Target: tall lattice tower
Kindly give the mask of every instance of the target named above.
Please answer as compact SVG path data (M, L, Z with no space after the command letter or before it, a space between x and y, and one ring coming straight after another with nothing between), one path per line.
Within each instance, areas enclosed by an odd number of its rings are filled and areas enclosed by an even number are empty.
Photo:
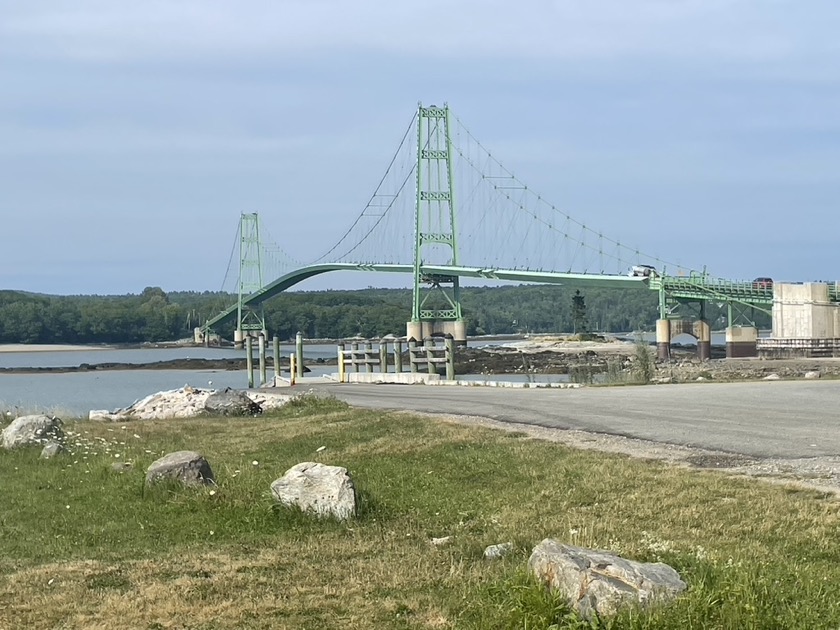
M424 107L419 104L417 120L417 139L414 276L412 319L407 325L407 336L419 340L435 334L452 334L457 341L466 341L466 326L462 316L458 275L433 274L424 271L424 265L458 265L458 257L452 151L450 131L450 113L448 105Z
M240 219L239 266L237 318L237 325L234 335L235 346L241 346L244 342L245 336L251 334L253 330L258 334L265 331L265 321L262 306L258 306L257 310L248 306L243 306L243 298L263 287L262 258L262 245L260 237L259 217L257 213L242 213Z

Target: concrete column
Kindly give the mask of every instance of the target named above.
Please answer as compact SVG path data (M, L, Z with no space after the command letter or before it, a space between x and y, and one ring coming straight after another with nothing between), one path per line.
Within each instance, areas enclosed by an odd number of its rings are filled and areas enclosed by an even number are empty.
M428 374L436 374L436 364L430 359L434 358L432 351L436 343L430 338L426 338L424 342L426 360L427 364Z
M414 338L410 338L408 344L409 350L408 354L409 358L409 365L411 373L417 373L416 355L416 351L417 343Z
M258 338L258 357L259 363L260 385L262 387L266 385L267 381L266 354L266 337L261 333Z
M423 333L422 322L416 321L411 321L406 323L406 337L409 339L413 338L418 341L420 341L424 338Z
M351 344L351 364L353 368L354 373L358 373L359 371L358 353L359 349L359 345L356 341Z
M467 346L467 334L466 332L467 324L465 320L458 320L453 323L451 334L452 334L454 344L457 346Z
M275 382L277 382L277 378L281 376L280 359L280 341L278 336L274 334L273 341L273 358L274 368Z
M402 372L402 356L403 346L401 340L396 340L394 343L394 356L395 372L399 374Z
M253 388L254 386L253 352L252 338L248 335L245 339L246 347L246 367L248 382L248 388Z
M371 373L375 370L372 362L371 362L374 357L373 355L372 342L366 342L364 346L364 355L365 369L367 373Z
M757 329L754 327L745 326L743 327L728 327L725 332L726 346L726 354L727 358L757 357Z
M435 330L434 322L427 321L423 321L421 324L421 329L422 335L420 339L425 340L433 337Z
M656 334L657 358L661 360L666 360L670 359L670 351L671 331L670 320L666 319L658 319L656 325Z
M301 331L296 333L295 348L296 362L297 378L303 378L304 374L303 351L303 339Z
M242 349L244 346L246 336L243 330L238 329L234 331L234 347L237 349Z
M697 339L697 346L698 358L702 361L708 361L711 357L711 330L708 320L701 319L694 322L694 334Z

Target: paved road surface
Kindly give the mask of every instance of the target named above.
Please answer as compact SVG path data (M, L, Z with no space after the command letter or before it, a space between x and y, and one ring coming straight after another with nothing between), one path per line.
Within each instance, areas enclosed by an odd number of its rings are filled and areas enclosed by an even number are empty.
M615 387L568 389L527 389L394 385L321 385L316 389L327 391L355 406L481 416L501 421L523 423L562 429L573 429L639 438L657 442L705 448L761 457L789 458L840 455L840 381L776 381L722 384L706 383L636 387Z

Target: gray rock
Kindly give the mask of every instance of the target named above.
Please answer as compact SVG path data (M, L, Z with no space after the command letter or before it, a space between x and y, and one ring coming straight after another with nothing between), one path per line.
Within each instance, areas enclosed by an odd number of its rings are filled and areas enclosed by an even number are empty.
M809 371L804 374L804 378L807 379L817 379L821 378L821 373L818 371Z
M204 406L205 410L211 414L223 416L252 416L260 414L263 411L261 405L249 398L244 392L227 388L226 389L212 394L206 400Z
M40 457L43 459L49 459L54 457L65 452L64 448L61 443L55 442L48 442L44 447L41 452Z
M625 559L605 551L593 550L566 545L547 538L534 548L528 564L535 577L566 597L568 603L586 619L591 619L593 615L608 616L615 614L623 604L633 603L645 606L670 601L685 589L686 585L672 567L662 563L641 563Z
M146 477L146 482L150 484L163 480L175 480L187 485L193 485L214 484L214 477L210 465L202 455L196 452L188 451L179 451L168 454L152 463L147 470Z
M2 447L8 449L29 445L40 445L55 441L63 443L64 437L60 419L40 414L34 415L22 416L16 419L2 431Z
M485 548L484 553L485 559L492 560L499 559L513 551L513 543L508 542L499 544L491 545Z
M112 471L119 473L127 472L133 470L134 466L128 462L116 462L111 465Z
M780 376L779 375L775 373L771 373L763 378L762 380L770 381L771 380L780 380Z
M320 517L334 517L340 520L345 520L355 515L356 509L355 487L346 468L311 462L303 462L294 466L287 471L282 478L275 480L271 485L272 494L282 505L297 506L302 510L312 512Z

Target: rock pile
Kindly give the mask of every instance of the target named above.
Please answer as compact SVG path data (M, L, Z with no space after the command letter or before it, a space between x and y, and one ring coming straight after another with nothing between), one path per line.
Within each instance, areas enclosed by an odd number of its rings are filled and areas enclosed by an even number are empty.
M113 411L101 410L92 410L89 414L89 420L120 422L134 420L146 420L196 417L205 413L213 413L219 415L254 415L260 411L279 408L291 400L292 396L287 395L259 392L241 392L230 390L219 391L186 386L180 389L157 392L135 402L131 406ZM234 413L235 409L244 412L240 414ZM209 399L212 408L206 407Z

